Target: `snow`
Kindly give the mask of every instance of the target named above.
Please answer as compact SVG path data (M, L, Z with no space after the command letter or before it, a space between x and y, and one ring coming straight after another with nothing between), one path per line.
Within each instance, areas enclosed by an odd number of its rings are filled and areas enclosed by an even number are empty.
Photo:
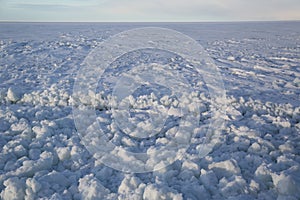
M21 92L18 88L14 88L10 87L8 90L7 95L8 100L12 102L16 102L20 100L22 96Z
M300 188L300 171L299 166L293 166L287 170L280 172L279 176L277 173L272 174L272 179L276 189L281 197L282 198L285 196L289 196L293 197L300 198L299 190Z
M97 199L107 199L107 195L109 195L110 191L103 186L99 181L99 180L93 177L93 174L85 175L85 176L79 180L79 184L78 189L81 195L82 199L96 200Z
M1 198L5 200L19 200L23 199L25 195L24 190L24 182L17 177L12 177L14 178L10 178L4 181L5 191L4 189L1 193Z
M59 147L61 148L57 148L56 153L57 151L58 158L61 160L59 161L64 161L69 159L71 155L70 156L70 151L68 147Z
M41 183L36 180L37 179L31 178L29 178L26 180L26 184L28 188L31 188L28 190L33 192L31 193L36 193L42 188Z
M225 177L230 177L236 174L237 175L238 175L242 172L241 171L235 160L231 159L233 160L229 160L218 162L213 163L209 165L208 164L208 169L213 170L216 174L218 178Z
M299 22L263 22L259 23L179 23L167 24L77 23L66 24L46 23L1 23L0 45L0 199L20 199L210 199L299 199L300 183L300 113ZM77 93L73 89L77 81L89 72L90 78L95 78L100 69L81 71L85 57L90 63L97 60L97 52L91 53L102 45L102 41L115 34L134 28L140 28L144 26L158 26L182 32L200 43L219 69L226 95L222 92L209 93L223 87L214 73L207 68L198 71L187 61L185 55L195 43L178 44L173 50L184 48L181 56L166 51L149 49L132 51L119 57L104 71L102 77L91 85L84 83L84 90ZM176 35L172 37L144 38L148 45L165 47L164 39L171 41L180 39ZM126 49L126 35L121 35L119 53ZM132 49L138 45L132 38ZM87 132L84 141L81 135ZM77 117L83 111L83 117ZM148 28L148 33L155 29Z
M144 190L143 197L143 199L148 200L165 199L169 200L173 199L176 200L181 200L183 199L181 194L178 194L177 192L170 189L164 188L159 188L158 186L151 184L149 186L148 184Z

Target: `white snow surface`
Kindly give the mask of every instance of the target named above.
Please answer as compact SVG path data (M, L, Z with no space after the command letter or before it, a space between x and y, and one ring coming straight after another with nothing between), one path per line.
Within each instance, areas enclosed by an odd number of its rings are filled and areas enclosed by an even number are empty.
M6 200L21 199L157 199L250 199L291 199L296 200L300 198L300 22L249 22L247 23L144 23L4 23L0 23L0 199ZM162 51L152 52L148 50L132 52L119 58L112 66L121 66L111 68L99 82L98 91L89 91L89 95L75 100L72 95L74 80L83 60L101 41L121 31L146 26L152 26L169 28L182 32L199 42L213 59L222 75L227 95L224 111L225 115L215 116L224 118L226 123L218 130L220 137L213 137L214 143L213 150L203 157L198 152L203 152L204 140L209 137L206 133L212 117L212 103L218 103L219 99L210 99L203 77L196 75L191 67L176 55ZM89 105L96 110L98 122L109 140L117 147L111 151L125 160L131 163L132 157L127 152L142 152L149 156L147 162L156 164L159 170L145 173L125 173L106 166L98 159L92 155L82 143L73 120L72 106ZM112 91L110 86L115 85L131 66L154 62L167 66L182 74L188 82L194 85L195 91L184 95L180 98L172 96L167 88L156 86L150 88L143 86L117 104L112 94L118 92L120 97L122 91ZM171 143L172 137L177 137L176 145L189 141L190 146L185 152L179 151L180 156L166 168L159 168L171 155L159 152L160 147ZM183 113L200 116L199 122L186 123L182 132L176 132L177 121ZM161 114L172 116L162 124L161 117L148 108L156 106ZM120 110L123 104L135 110L130 118ZM165 126L159 134L152 135L152 131ZM112 157L108 157L113 162L121 162ZM123 121L112 120L117 116ZM178 109L181 104L185 109ZM140 164L132 162L132 166ZM114 114L110 108L115 108Z

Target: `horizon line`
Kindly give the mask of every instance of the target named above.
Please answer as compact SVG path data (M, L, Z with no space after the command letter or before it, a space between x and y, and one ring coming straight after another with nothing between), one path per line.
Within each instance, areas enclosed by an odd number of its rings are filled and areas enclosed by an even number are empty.
M193 21L35 21L9 20L0 20L0 23L230 23L249 22L294 22L300 22L300 18L299 20L218 20L213 20Z

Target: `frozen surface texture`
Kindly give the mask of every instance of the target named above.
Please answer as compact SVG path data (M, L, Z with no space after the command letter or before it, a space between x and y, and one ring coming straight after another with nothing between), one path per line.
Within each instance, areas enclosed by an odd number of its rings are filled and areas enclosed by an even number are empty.
M300 22L269 22L267 23L200 23L146 24L48 23L0 23L0 199L8 200L17 199L174 199L279 199L299 199L300 181ZM222 100L210 98L204 76L197 74L192 66L176 54L159 50L146 49L128 53L115 60L99 81L96 91L87 91L86 95L77 99L73 98L73 87L77 73L85 57L104 40L121 31L145 26L155 26L169 28L182 32L200 43L217 65L222 76L227 95L226 100L227 107L223 108L225 115L212 116L213 104L218 104ZM141 152L148 156L149 165L163 166L162 160L168 160L173 155L159 152L167 144L171 144L172 138L176 138L176 146L189 141L189 148L185 151L177 151L181 156L167 167L145 173L125 173L106 166L88 151L82 143L73 119L72 106L88 105L96 111L98 124L106 135L106 140L112 142L117 148L112 149L112 154L124 159L124 163L131 162L132 157L128 152ZM154 77L166 77L173 76L165 71L159 71L159 66L169 67L172 72L180 74L195 90L173 96L169 88L152 82L150 87L146 83L134 89L128 97L128 86L120 84L121 79L123 84L137 73L151 81ZM199 115L199 121L187 121L181 131L175 131L183 112L194 116ZM226 122L221 128L208 134L209 124L213 118L223 118ZM130 69L145 64L156 70L157 74L142 73ZM203 157L199 153L205 150L205 142L208 138L214 142L213 150ZM130 106L129 115L121 110L122 106ZM166 113L171 116L164 121L158 120ZM117 157L112 156L104 158L117 163ZM158 134L151 134L157 127L162 128ZM97 136L91 135L90 143L94 142ZM118 85L119 90L112 90L113 86ZM116 93L122 100L113 98Z

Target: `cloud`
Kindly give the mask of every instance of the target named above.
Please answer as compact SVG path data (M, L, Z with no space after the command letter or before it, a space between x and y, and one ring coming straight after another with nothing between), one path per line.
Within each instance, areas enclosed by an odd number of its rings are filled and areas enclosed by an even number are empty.
M75 6L66 5L60 4L62 5L50 4L38 4L24 3L20 3L22 4L18 4L12 5L12 8L28 10L38 10L40 11L51 10L55 11L59 10L70 9L74 7Z
M91 0L82 1L76 0L65 0L59 1L55 0L51 1L41 1L31 0L20 3L21 2L13 0L8 2L9 6L17 8L33 8L42 9L47 7L48 6L55 7L59 8L60 6L63 7L70 7L70 8L90 6L96 5L100 2L99 1Z
M194 21L211 20L223 21L224 20L265 20L296 19L300 19L300 11L298 15L296 10L300 10L300 0L254 0L250 1L242 0L212 0L208 1L200 0L167 0L163 1L159 0L144 1L140 0L112 0L110 3L105 5L105 7L99 7L100 11L107 13L107 15L114 15L119 16L124 19L148 19L146 20L157 19L164 20L166 19L171 21L175 20L190 20ZM293 12L293 15L288 14Z
M204 0L150 0L64 0L46 0L42 1L32 0L28 0L22 3L16 0L0 0L6 8L6 12L0 14L0 20L4 17L8 18L14 15L17 8L20 16L22 13L33 19L35 14L37 19L49 21L54 19L58 21L60 16L62 21L222 21L245 20L281 20L296 19L300 20L300 1L298 0L244 0L212 0L208 1ZM48 15L39 16L42 11L48 12Z
M254 0L250 1L236 0L229 0L227 1L231 4L228 5L233 5L228 9L233 13L233 17L237 18L239 17L243 19L266 20L271 20L294 19L300 19L300 12L298 12L298 15L290 18L291 17L287 15L283 18L282 13L289 14L287 13L292 12L296 10L300 11L300 1L292 0L274 0L270 1L266 0Z
M186 2L175 0L171 2L169 1L164 1L154 0L150 1L130 0L115 0L108 3L104 4L98 6L98 12L103 14L104 13L108 16L112 17L117 16L122 20L153 21L163 21L186 20L196 20L200 21L203 16L209 18L216 17L221 15L223 11L221 6L210 3L204 2L200 3L197 1L189 0Z

